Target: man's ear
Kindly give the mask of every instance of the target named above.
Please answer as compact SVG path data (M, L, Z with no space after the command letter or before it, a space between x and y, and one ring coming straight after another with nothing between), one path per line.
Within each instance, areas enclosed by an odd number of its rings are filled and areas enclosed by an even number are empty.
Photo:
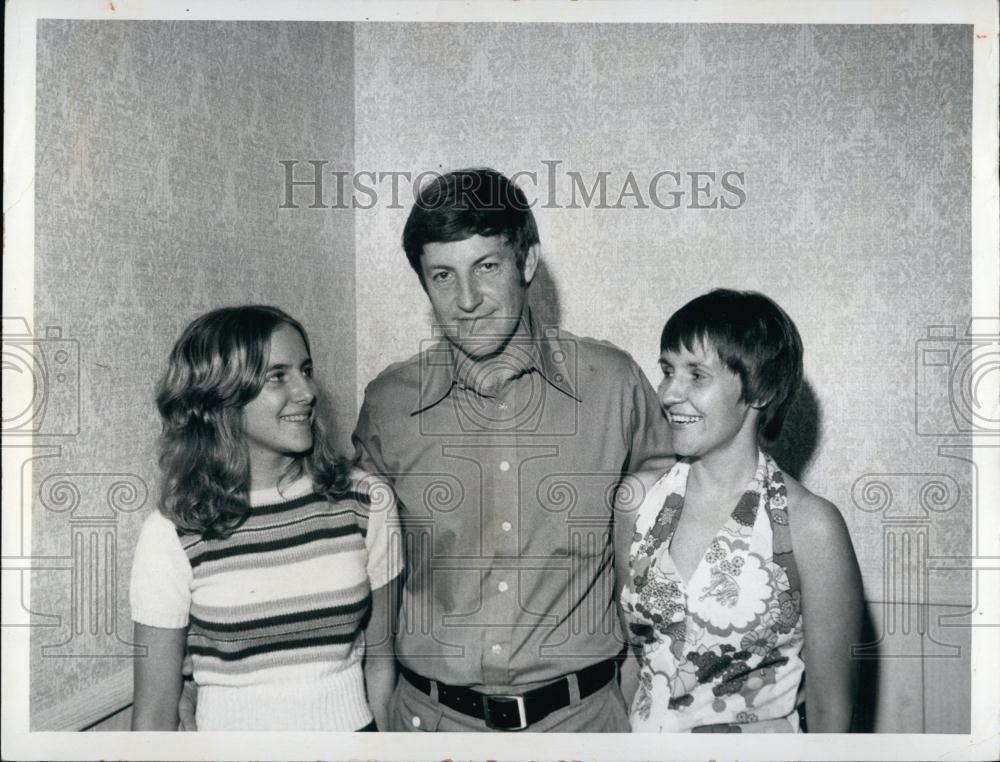
M536 243L529 248L525 258L523 269L523 280L526 285L530 285L535 274L540 258L540 244Z

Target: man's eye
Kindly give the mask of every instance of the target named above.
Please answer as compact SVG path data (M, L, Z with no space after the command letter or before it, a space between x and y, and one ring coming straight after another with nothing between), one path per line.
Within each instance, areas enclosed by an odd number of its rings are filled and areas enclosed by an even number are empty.
M431 275L431 281L438 283L443 283L447 281L450 276L450 273L444 272L436 272Z
M499 268L499 263L493 262L484 262L480 264L480 271L486 273L491 273L497 271Z
M304 377L308 378L312 378L314 372L313 367L309 366L303 369L302 373Z

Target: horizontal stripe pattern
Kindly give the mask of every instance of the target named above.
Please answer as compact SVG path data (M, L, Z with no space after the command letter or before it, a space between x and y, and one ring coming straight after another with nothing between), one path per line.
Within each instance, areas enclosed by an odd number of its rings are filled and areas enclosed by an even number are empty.
M302 609L268 616L259 619L222 616L223 612L214 608L204 613L205 619L198 618L193 612L190 616L191 624L206 632L217 633L237 632L316 621L322 621L328 618L352 617L360 612L364 612L370 604L370 595L362 599L352 601L343 605ZM254 606L248 613L254 613L258 607Z
M209 542L218 547L208 548L196 553L189 553L189 558L192 568L196 568L202 564L247 554L264 554L304 545L316 540L346 537L356 534L360 536L360 532L356 524L340 526L322 526L307 530L297 524L310 524L321 521L323 517L317 516L297 522L278 525L268 528L270 539L254 542L249 540L247 532L226 539L233 541L222 545L226 541L214 540Z
M327 556L289 563L278 575L273 567L234 571L218 574L211 585L201 585L192 588L193 601L189 611L203 621L243 620L283 614L296 610L328 607L342 605L365 597L367 590L354 588L368 584L363 568L352 566L338 570L335 557ZM292 595L280 595L283 591L276 588L276 577L294 580L295 588L288 587ZM344 558L353 564L361 554L344 554ZM289 603L290 598L297 599L296 603Z
M335 528L328 531L316 531L283 537L267 543L256 543L249 547L243 547L230 552L214 551L211 558L207 558L200 564L192 564L192 568L197 573L200 566L206 565L210 567L204 571L205 575L224 573L231 569L278 567L289 561L299 562L325 554L352 551L362 551L364 547L363 539L356 531L352 532L344 528Z
M281 668L314 664L311 679L321 679L360 659L358 648L362 623L370 607L364 534L367 523L368 496L355 492L348 498L331 504L322 496L310 492L292 499L253 506L247 519L228 539L206 539L186 535L179 538L193 570L188 648L194 662L196 681L222 685L256 684L262 667L272 676L281 675Z
M197 619L192 615L190 625L192 635L222 642L243 642L321 628L328 630L335 624L355 624L359 616L363 616L370 605L370 598L365 598L346 606L302 611L286 615L270 616L259 619L229 622Z
M205 648L202 652L206 654L217 654L221 658L228 660L245 648L256 648L266 644L273 650L279 650L280 643L291 643L306 637L314 639L321 637L329 638L328 643L349 643L354 641L359 631L359 624L369 608L370 599L367 597L350 605L333 609L309 610L293 614L246 621L222 622L215 620L191 620L188 637L189 646ZM289 648L302 647L289 645Z
M336 634L328 634L311 637L303 637L285 640L273 639L235 649L217 647L221 641L213 641L217 646L207 645L198 645L189 642L188 649L192 656L201 656L215 658L227 662L267 653L272 653L303 648L337 645L354 642L355 632L347 632Z
M291 511L318 500L326 500L322 496L311 492L287 501L254 506L254 514L260 518L271 514ZM336 505L341 506L349 506L352 502L367 507L371 502L369 495L352 490L347 492Z
M199 686L204 684L237 687L248 685L282 685L292 681L302 685L311 684L321 674L325 677L361 666L361 647L359 643L353 647L357 652L357 658L330 660L330 654L344 648L339 644L335 646L322 646L306 647L284 651L281 655L280 663L276 665L272 653L246 654L239 660L226 662L198 657L201 664ZM223 671L215 671L214 665L221 665Z

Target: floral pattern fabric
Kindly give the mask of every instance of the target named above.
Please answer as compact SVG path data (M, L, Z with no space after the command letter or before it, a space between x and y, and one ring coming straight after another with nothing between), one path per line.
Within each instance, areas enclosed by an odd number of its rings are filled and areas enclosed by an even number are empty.
M689 464L682 460L654 484L639 510L630 552L630 578L622 590L621 601L632 636L641 643L639 685L629 714L634 732L798 732L796 701L804 669L801 655L803 635L799 585L788 528L786 487L773 459L760 452L755 477L704 554L689 581L685 584L670 555L670 544L683 508Z

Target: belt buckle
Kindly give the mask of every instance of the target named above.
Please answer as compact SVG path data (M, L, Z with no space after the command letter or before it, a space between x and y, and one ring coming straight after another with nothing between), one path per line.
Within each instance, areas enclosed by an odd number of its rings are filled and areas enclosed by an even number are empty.
M483 705L484 719L487 726L492 729L499 730L525 730L528 726L524 701L524 697L520 695L484 695L483 700ZM494 723L491 708L491 702L512 702L517 705L519 725L516 727L505 727Z

